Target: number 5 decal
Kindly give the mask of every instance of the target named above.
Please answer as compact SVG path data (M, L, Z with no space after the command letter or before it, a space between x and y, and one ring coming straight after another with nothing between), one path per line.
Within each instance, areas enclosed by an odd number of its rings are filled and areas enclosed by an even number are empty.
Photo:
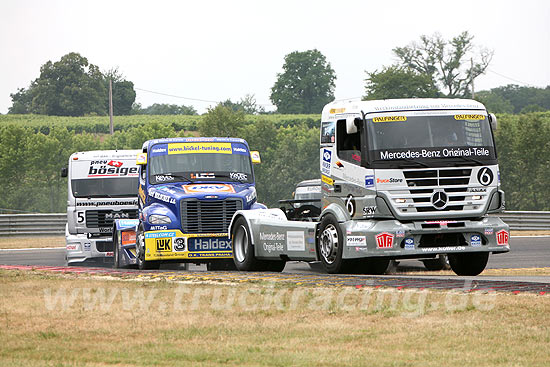
M479 171L477 175L478 180L482 185L487 186L491 184L492 182L494 177L492 172L489 168L485 167L480 170Z

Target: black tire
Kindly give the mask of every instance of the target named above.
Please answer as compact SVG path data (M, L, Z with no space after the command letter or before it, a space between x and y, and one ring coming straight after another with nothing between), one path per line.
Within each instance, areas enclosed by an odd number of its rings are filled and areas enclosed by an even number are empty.
M484 252L480 253L472 253L450 254L448 255L449 261L451 268L457 275L462 276L475 276L480 274L485 268L488 261L489 256L489 252Z
M218 260L207 263L207 270L210 271L230 271L235 270L237 269L233 260L231 259L225 259L221 260Z
M232 230L231 237L232 248L234 263L237 269L241 271L259 271L264 270L264 265L261 260L256 259L254 252L254 248L251 241L251 233L247 223L243 217L239 217L235 222Z
M355 268L355 273L359 274L380 275L385 274L387 270L390 263L390 259L378 258L365 258L356 260Z
M338 222L334 216L328 213L322 220L319 228L318 237L318 251L321 262L326 272L332 274L349 272L354 269L352 261L342 259L343 247L343 235Z
M427 270L434 271L447 270L451 269L450 268L447 255L442 254L437 257L438 258L432 259L422 260L423 263Z
M147 261L144 259L145 255L144 251L139 251L138 248L144 248L144 244L139 242L144 241L143 234L143 228L142 224L140 224L137 231L136 236L136 249L138 253L137 260L138 269L143 270L155 270L159 269L161 261Z
M112 236L113 242L113 268L116 269L120 268L119 253L119 242L118 233L115 226L113 229L113 238Z

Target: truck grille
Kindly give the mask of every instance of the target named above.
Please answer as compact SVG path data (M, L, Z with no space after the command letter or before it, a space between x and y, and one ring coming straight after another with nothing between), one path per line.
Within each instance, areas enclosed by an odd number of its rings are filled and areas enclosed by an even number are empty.
M89 228L112 227L114 219L138 219L138 209L128 209L126 210L117 211L105 210L90 210L86 211L86 226Z
M184 233L220 233L227 232L227 230L233 215L236 211L242 209L242 201L237 199L230 199L226 200L211 200L207 201L191 200L181 200L181 212L182 228Z
M451 169L443 170L441 169L437 170L404 171L404 175L410 192L412 201L417 212L461 211L464 207L464 201L468 191L468 185L471 173L471 169ZM431 202L435 190L441 190L446 194L448 203L443 209L437 209Z

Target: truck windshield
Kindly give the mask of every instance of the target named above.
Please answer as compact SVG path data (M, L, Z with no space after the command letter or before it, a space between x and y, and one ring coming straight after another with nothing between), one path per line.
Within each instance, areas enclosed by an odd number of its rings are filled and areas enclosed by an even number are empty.
M101 178L75 179L71 180L71 186L74 198L95 197L93 198L104 197L120 197L137 196L138 192L138 177L125 177L123 178Z
M478 164L496 164L496 157L490 125L486 116L478 111L453 111L445 112L437 111L435 115L423 111L413 114L388 114L369 116L366 121L370 159L375 167L397 167L405 162L415 162L422 164L440 162Z
M244 151L244 146L242 147L233 148L233 153L194 153L153 155L149 158L148 167L149 180L151 184L186 181L215 181L230 181L246 183L253 183L253 174L250 157L248 150Z

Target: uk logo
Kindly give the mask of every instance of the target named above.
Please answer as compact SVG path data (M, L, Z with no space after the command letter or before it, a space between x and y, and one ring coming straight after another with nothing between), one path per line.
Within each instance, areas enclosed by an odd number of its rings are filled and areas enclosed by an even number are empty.
M394 235L386 232L384 232L375 236L376 242L377 244L377 248L392 248L393 246Z
M117 167L118 168L122 166L123 164L122 162L118 161L116 161L112 160L108 162L108 165L113 167Z
M505 230L501 230L496 233L497 243L497 244L502 246L510 244L509 243L509 233Z

